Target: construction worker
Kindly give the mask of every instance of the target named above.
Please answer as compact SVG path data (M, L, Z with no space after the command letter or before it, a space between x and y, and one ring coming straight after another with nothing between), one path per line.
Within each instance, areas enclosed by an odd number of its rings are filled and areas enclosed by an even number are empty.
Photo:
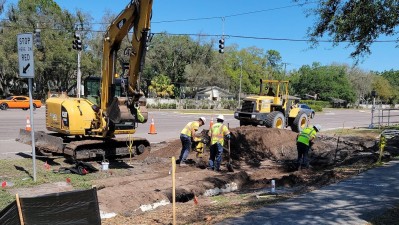
M308 127L304 129L298 134L297 139L297 150L298 154L297 163L297 169L302 168L308 168L309 166L308 154L310 149L313 144L313 142L316 137L316 133L321 131L321 126L317 124L312 127Z
M273 87L270 86L268 89L267 97L268 96L275 96L275 94L273 90Z
M179 163L181 167L186 166L185 162L187 158L192 144L192 140L195 136L200 126L203 126L206 122L206 121L205 117L200 117L198 120L190 122L185 126L181 132L180 137L181 142L182 144L182 148L180 156L178 162Z
M224 142L224 138L229 139L230 139L230 132L227 127L223 124L224 120L224 116L223 115L219 115L216 119L216 123L212 125L211 129L209 131L209 135L211 138L210 155L208 165L208 169L211 169L216 171L220 171L220 165L222 160L223 146Z

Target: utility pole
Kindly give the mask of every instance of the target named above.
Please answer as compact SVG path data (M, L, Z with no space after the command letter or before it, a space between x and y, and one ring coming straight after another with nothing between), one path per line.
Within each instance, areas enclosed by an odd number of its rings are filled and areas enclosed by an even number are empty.
M73 49L77 50L78 51L77 60L78 65L77 72L77 87L76 91L77 93L76 97L79 98L80 98L81 92L81 73L80 69L81 59L82 43L81 36L79 31L83 29L83 25L82 23L80 28L77 28L77 30L74 35L75 40L71 43L73 43Z
M240 108L241 94L241 90L242 76L242 61L239 62L240 68L240 78L239 89L238 104L238 108Z

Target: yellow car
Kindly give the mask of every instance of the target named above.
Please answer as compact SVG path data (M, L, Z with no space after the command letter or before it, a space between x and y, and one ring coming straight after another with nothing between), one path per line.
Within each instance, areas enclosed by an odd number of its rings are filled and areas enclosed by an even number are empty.
M0 100L0 108L1 110L5 110L14 108L26 110L30 108L29 97L23 96L12 96L8 97L6 99ZM42 104L40 100L33 100L33 110L42 106Z

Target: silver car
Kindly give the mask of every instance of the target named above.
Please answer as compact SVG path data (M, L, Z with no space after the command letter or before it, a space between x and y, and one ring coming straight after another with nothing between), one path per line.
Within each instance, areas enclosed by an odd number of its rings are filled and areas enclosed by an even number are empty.
M310 107L306 104L298 104L298 107L302 109L300 110L306 113L308 117L313 119L315 115L315 111Z

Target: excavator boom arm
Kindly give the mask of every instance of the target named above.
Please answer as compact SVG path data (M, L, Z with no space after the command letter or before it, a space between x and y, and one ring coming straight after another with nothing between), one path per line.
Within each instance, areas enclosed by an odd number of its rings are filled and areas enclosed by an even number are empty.
M122 41L128 34L133 27L132 47L132 51L130 55L128 79L129 81L129 94L133 96L140 92L138 83L141 72L144 65L144 60L146 48L146 42L150 28L150 23L152 8L152 0L132 0L120 14L115 19L108 28L104 38L103 48L101 101L101 108L104 112L109 105L113 96L110 96L110 87L113 81L115 72L116 71L115 64L117 57L117 52L119 49Z

